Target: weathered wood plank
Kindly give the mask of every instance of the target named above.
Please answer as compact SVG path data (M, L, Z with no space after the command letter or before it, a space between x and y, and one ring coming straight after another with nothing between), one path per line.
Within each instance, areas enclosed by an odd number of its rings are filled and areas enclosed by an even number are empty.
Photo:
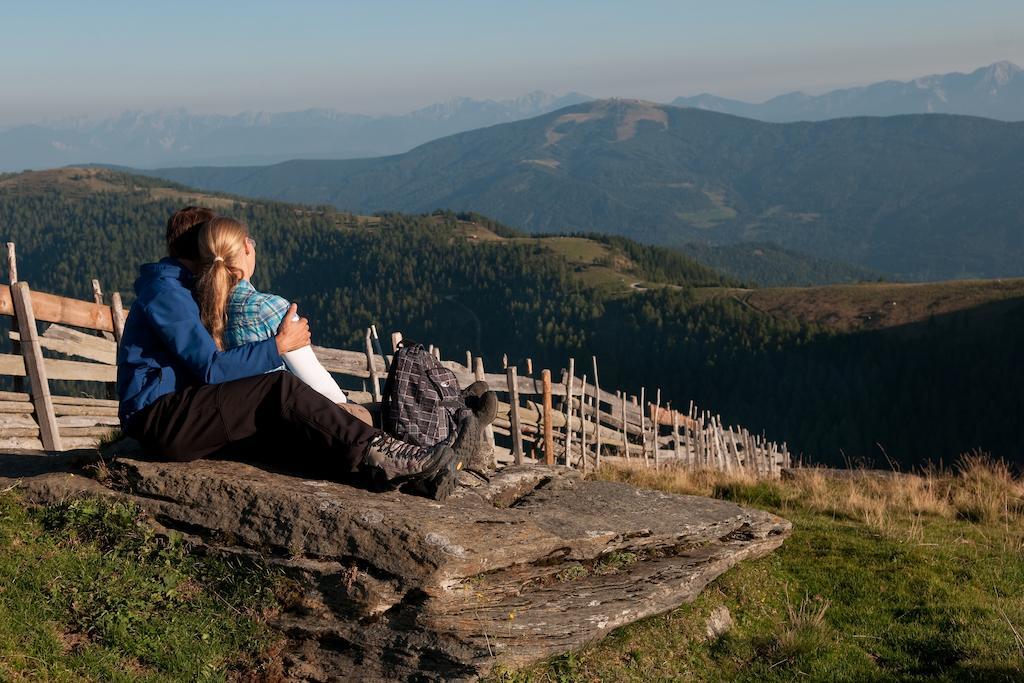
M35 319L39 321L52 322L101 331L114 332L109 308L88 302L41 292L32 291L31 298ZM7 285L0 285L0 314L11 316L15 315L11 287Z
M101 438L109 435L116 431L116 427L106 426L80 426L76 427L65 427L60 430L62 438L77 437L92 437ZM30 427L0 427L0 439L15 437L40 437L40 430L38 425ZM64 450L63 443L61 449L48 448L44 446L43 450Z
M41 359L48 380L70 380L108 382L116 382L116 366L95 363L54 359ZM24 358L8 354L0 354L0 375L27 377Z
M565 422L565 465L572 468L572 460L571 456L573 439L573 432L571 423L573 414L573 392L575 379L574 375L575 369L575 359L570 357L568 367L568 372L565 378L564 386L566 391L567 400L564 402Z
M115 342L119 344L124 331L126 317L121 298L120 293L115 291L111 296L110 312Z
M38 340L32 294L27 283L17 282L8 288L11 298L12 307L17 318L22 339L23 367L29 380L31 398L39 427L39 436L45 450L63 451L60 433L56 423L56 417L53 411L47 377L47 370Z
M364 358L365 366L369 376L371 387L371 391L375 401L382 401L380 381L380 373L378 369L377 361L380 357L373 354L371 331L368 327L365 334L365 354ZM381 369L384 363L381 359Z
M59 416L66 415L79 415L101 417L117 417L118 411L117 407L94 406L88 406L61 404L54 404L54 413Z
M522 429L520 419L520 401L518 389L517 372L516 367L509 365L507 369L507 383L510 407L510 434L512 441L512 453L515 465L521 465L523 461Z
M10 401L0 400L0 414L32 414L35 410L32 402L28 401Z
M545 457L545 463L549 466L553 466L555 462L553 447L552 412L551 374L549 369L542 370L543 400L543 413L544 417L543 432L543 438Z
M598 365L596 355L592 355L592 362L594 377L594 387L593 387L595 427L595 468L599 468L601 463L601 450L602 446L601 429L602 416L600 404L601 404L601 394L598 370ZM585 394L588 388L585 384L583 388Z
M64 339L52 338L45 333L38 340L42 348L69 356L75 356L110 365L116 364L116 353L112 351L97 350L90 345ZM20 340L19 333L12 331L8 334L12 340Z

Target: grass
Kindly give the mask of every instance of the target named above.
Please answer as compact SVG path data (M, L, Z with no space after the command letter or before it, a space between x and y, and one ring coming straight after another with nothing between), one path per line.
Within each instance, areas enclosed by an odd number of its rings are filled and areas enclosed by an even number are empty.
M908 474L835 476L809 468L790 481L757 481L745 475L680 469L605 468L598 476L673 492L713 496L775 511L794 522L794 532L779 550L762 559L740 563L711 584L693 603L620 629L599 642L520 671L496 671L491 678L508 682L693 680L710 681L942 681L1024 680L1024 485L1003 463L972 453L951 469ZM169 681L274 680L282 639L266 623L292 586L264 565L194 554L180 539L158 539L132 506L107 500L87 499L28 511L13 491L0 491L0 668L0 681ZM556 578L567 583L593 573L615 574L642 560L630 552L611 553L593 566L570 565ZM708 636L708 618L725 607L734 625L722 635Z
M137 508L108 500L86 499L29 512L13 492L0 493L0 646L0 680L7 681L219 681L273 671L273 652L280 639L265 623L276 602L275 593L285 582L263 565L192 554L179 539L161 540L142 522Z
M840 332L888 328L927 321L929 317L968 312L985 304L996 304L1024 297L1024 278L990 280L957 280L929 283L869 283L807 287L770 287L753 289L703 288L697 291L698 298L705 299L726 297L739 299L755 309L779 318L796 319L807 324L814 324Z
M599 476L673 492L709 495L775 511L794 522L794 533L779 550L760 560L742 563L719 578L692 604L620 629L602 641L519 672L496 672L494 679L510 681L646 681L651 680L758 681L820 680L825 681L1011 681L1024 679L1024 484L1003 464L974 453L950 471L933 470L913 475L832 477L813 469L790 481L758 482L745 476L685 470L603 469ZM706 629L710 614L723 606L729 609L735 625L724 635L710 640Z

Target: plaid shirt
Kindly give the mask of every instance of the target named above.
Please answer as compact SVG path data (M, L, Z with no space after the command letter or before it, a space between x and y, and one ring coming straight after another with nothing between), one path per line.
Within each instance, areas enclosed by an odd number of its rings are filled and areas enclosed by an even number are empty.
M248 280L241 280L230 294L227 310L227 322L224 334L224 348L231 348L244 344L274 337L290 305L286 299L272 294L263 293L256 291Z

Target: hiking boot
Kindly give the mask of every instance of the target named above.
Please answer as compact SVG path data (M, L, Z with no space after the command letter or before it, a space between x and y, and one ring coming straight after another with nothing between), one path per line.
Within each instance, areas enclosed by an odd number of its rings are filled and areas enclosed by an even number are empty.
M448 437L453 449L463 464L462 471L471 471L477 475L486 478L489 470L493 469L492 464L493 456L484 437L485 426L478 417L468 410L461 410L459 414L459 424L453 438Z
M476 381L464 389L461 394L466 406L470 409L484 427L492 423L496 416L498 405L497 396L494 391L489 390L488 385L485 381Z
M454 488L456 474L463 464L451 446L444 442L425 448L406 443L380 431L370 442L363 462L382 472L391 486L403 486L403 490L439 500L446 498Z

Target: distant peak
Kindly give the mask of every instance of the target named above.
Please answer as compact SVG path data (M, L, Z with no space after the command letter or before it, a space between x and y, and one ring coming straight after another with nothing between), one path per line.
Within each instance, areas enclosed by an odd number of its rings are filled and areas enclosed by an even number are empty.
M1004 85L1008 83L1021 73L1022 69L1014 63L1005 60L994 63L983 69L985 79L999 85Z

